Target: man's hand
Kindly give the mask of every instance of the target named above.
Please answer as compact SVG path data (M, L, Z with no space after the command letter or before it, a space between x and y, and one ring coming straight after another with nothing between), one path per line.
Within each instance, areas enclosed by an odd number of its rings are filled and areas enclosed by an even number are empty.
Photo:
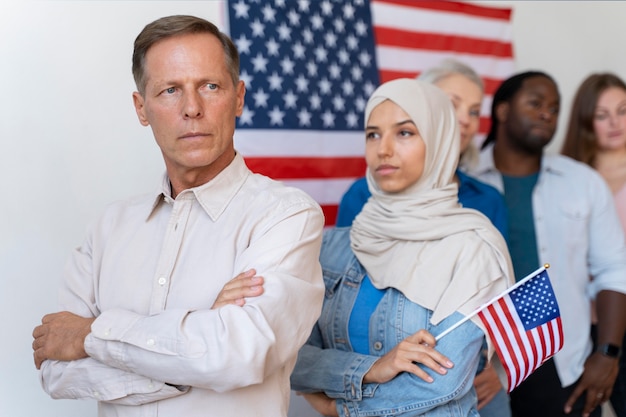
M493 367L488 363L483 371L474 378L474 385L478 400L477 409L479 410L488 404L497 394L502 388L502 386L497 374Z
M261 295L264 291L263 285L264 281L263 277L255 276L257 270L252 269L242 272L226 284L220 292L211 309L216 309L229 304L240 306L244 306L246 297L255 297Z
M324 416L331 417L338 417L338 413L336 409L336 401L327 396L321 392L316 393L297 393L304 397L307 401L316 411Z
M42 324L36 327L33 332L34 339L32 346L34 353L34 360L36 368L40 369L42 362L48 359L64 361L68 361L75 360L87 357L84 347L84 340L91 330L91 325L95 318L85 318L66 311L45 315L42 319Z
M564 410L566 414L570 413L576 400L586 391L586 398L585 405L583 409L583 416L586 417L598 406L610 399L614 383L618 373L618 359L608 357L596 352L587 358L582 376L572 394L565 404Z
M449 359L435 350L434 347L436 343L434 336L427 331L423 329L406 338L397 345L389 352L376 361L369 371L364 376L364 383L385 383L396 377L400 372L408 372L417 376L427 382L433 382L433 378L416 364L419 363L424 365L436 372L442 375L447 374L447 368L452 368L453 364Z

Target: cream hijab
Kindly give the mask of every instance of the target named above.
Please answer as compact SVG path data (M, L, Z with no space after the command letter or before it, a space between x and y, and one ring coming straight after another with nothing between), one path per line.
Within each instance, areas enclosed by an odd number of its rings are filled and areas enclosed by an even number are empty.
M504 239L487 218L478 211L462 208L458 205L457 184L452 180L458 163L460 140L453 106L445 93L429 83L412 79L399 79L385 83L375 90L368 102L365 113L366 124L373 109L385 100L391 100L405 111L417 126L426 148L424 171L420 179L404 191L397 193L386 193L379 188L368 169L366 176L371 197L353 223L350 237L353 251L367 271L374 286L381 289L391 287L398 289L410 300L433 311L431 322L435 324L456 311L467 315L514 283L510 258ZM476 317L472 320L484 330L481 322Z

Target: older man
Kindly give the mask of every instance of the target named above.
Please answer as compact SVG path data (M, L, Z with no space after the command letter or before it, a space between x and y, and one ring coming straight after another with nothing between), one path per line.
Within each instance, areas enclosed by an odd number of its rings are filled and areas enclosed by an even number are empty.
M46 315L34 331L34 357L45 390L54 398L91 398L98 401L99 416L287 416L290 375L299 348L306 341L321 309L324 288L318 259L324 220L319 206L304 193L250 172L232 144L236 118L243 112L245 86L239 79L239 57L233 42L208 21L190 16L170 16L148 24L135 40L133 72L138 91L132 95L140 124L151 127L165 162L166 173L157 192L111 205L90 231L84 244L74 252L68 264L60 297L62 312Z

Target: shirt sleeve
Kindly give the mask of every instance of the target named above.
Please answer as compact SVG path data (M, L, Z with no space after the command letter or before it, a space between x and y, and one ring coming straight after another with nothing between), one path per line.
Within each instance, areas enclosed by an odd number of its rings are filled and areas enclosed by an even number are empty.
M371 195L367 187L367 183L365 178L361 178L353 183L346 193L343 196L340 202L338 209L336 223L336 227L350 227L354 219L360 212Z
M83 365L83 371L87 373L85 391L106 392L106 388L97 376L103 372L117 373L122 378L142 377L141 386L141 390L152 381L164 381L160 386L167 392L180 395L171 389L184 390L190 386L222 392L261 382L278 370L293 366L298 349L304 344L320 312L323 299L323 284L319 255L323 225L323 215L319 207L309 199L299 199L297 203L280 207L260 224L248 247L238 257L234 270L243 271L254 267L265 280L264 295L247 300L245 307L229 305L216 310L202 309L167 309L154 315L144 315L121 308L98 312L93 282L89 269L89 250L83 250L74 265L74 271L64 292L68 301L64 306L70 311L96 318L85 341L85 349L90 357ZM61 380L72 383L63 373L69 369L58 363L50 363L51 370L43 375L43 384L52 392Z
M421 416L429 411L465 396L472 389L472 385L480 357L482 343L482 333L472 322L466 322L438 342L437 350L451 359L455 366L444 375L440 375L421 365L415 365L421 367L434 378L433 382L429 383L414 375L406 372L402 372L389 382L382 384L377 384L372 391L372 395L364 395L360 400L348 399L337 399L337 409L341 417L379 415L408 417L413 416ZM475 404L475 398L471 398L466 406L471 407ZM364 384L364 391L370 390L372 384ZM475 337L479 333L481 337Z
M89 399L126 405L140 405L184 394L189 389L167 385L160 379L154 379L126 370L118 369L91 358L87 358L69 362L48 360L44 361L39 372L40 382L45 392L55 399ZM89 237L82 246L74 251L65 270L65 279L60 296L60 308L84 317L98 317L100 312L96 304L95 284L92 279L91 242Z
M188 391L189 387L177 387L130 372L125 372L89 358L69 362L45 361L41 367L40 380L46 391L53 399L94 399L100 401L125 405L141 405L182 395Z
M308 393L317 392L325 392L330 398L352 400L361 400L363 396L372 395L377 384L369 384L368 389L364 388L362 381L364 376L379 357L361 354L349 351L343 351L336 349L323 349L319 328L316 324L309 339L299 352L297 362L291 377L292 390Z
M341 416L382 415L417 416L466 394L471 388L481 354L482 343L484 339L482 331L472 322L466 322L438 342L437 349L453 361L454 367L448 371L446 375L440 375L422 366L435 380L431 384L414 375L403 372L387 383L363 383L364 376L371 367L381 357L334 349L323 349L319 327L315 327L307 343L300 351L295 369L291 377L292 389L301 392L323 392L330 397L337 400L337 410Z
M589 224L589 251L588 258L590 273L593 279L590 284L592 297L602 290L607 290L626 293L626 250L624 234L610 190L601 177L594 175L595 179L589 192L594 197L589 199L592 203Z

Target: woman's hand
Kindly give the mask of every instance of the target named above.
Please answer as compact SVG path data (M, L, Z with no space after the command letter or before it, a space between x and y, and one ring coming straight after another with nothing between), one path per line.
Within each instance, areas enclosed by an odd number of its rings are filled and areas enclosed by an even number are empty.
M389 381L402 372L408 372L417 376L427 382L433 382L433 378L416 364L420 363L442 375L446 374L448 369L453 367L453 363L446 357L435 350L434 347L436 343L434 336L427 331L423 329L401 341L401 342L389 352L376 361L369 371L364 375L364 383L384 383Z
M216 309L229 304L240 306L244 306L246 297L255 297L261 295L264 291L263 285L265 280L260 276L255 276L256 270L251 268L250 270L242 272L226 284L220 292L211 309Z
M336 409L336 401L327 396L321 392L316 393L297 393L297 395L303 396L307 401L316 411L324 416L331 417L339 417L338 413Z

